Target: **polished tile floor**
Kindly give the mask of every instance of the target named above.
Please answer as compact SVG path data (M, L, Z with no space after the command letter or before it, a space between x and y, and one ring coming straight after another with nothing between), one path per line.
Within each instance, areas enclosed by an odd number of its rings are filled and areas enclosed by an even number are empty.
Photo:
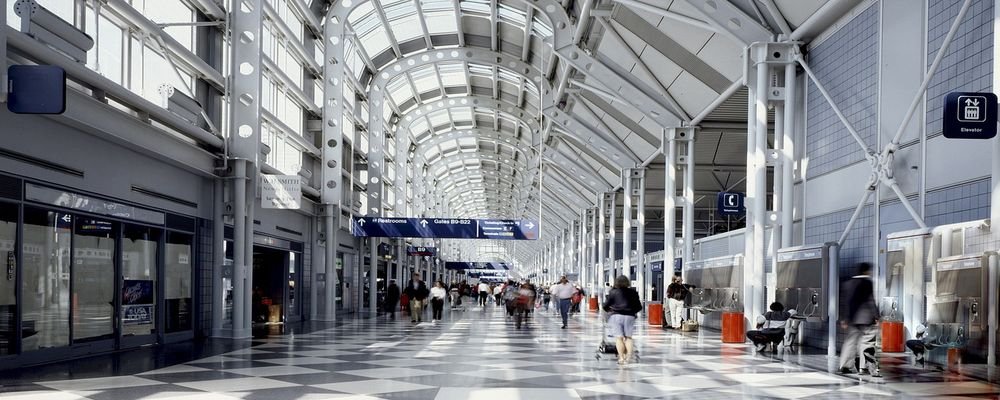
M783 351L776 354L756 354L749 345L721 344L718 335L711 332L685 333L648 329L642 322L637 337L642 361L620 368L613 358L595 359L595 348L602 334L596 314L576 315L567 330L562 330L557 316L540 310L526 329L516 330L500 309L490 306L448 313L443 323L412 325L406 317L391 321L384 318L347 320L335 327L253 341L253 346L146 371L131 371L95 377L85 373L65 373L0 380L0 399L186 399L426 399L449 400L677 399L918 398L1000 398L1000 387L958 374L907 366L904 358L886 357L884 382L829 373L833 364L822 355Z

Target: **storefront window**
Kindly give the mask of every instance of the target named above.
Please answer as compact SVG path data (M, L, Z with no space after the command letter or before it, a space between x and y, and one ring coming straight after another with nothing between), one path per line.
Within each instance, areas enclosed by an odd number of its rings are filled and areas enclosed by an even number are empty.
M77 217L73 236L72 297L71 301L73 313L73 342L83 342L113 338L114 332L113 320L114 312L114 258L116 251L117 223L93 218Z
M155 334L155 311L157 259L160 231L156 229L136 226L126 226L123 237L122 272L123 279L121 304L122 308L122 336Z
M192 329L192 266L193 262L192 253L193 240L191 235L170 232L167 236L165 270L165 313L166 319L165 332L172 332L187 331Z
M24 228L22 294L22 351L28 351L69 345L70 283L70 260L72 216L66 213L52 212L31 208L25 208L24 217Z
M0 271L0 355L13 354L16 338L16 246L17 206L12 204L0 203L0 262L3 267Z

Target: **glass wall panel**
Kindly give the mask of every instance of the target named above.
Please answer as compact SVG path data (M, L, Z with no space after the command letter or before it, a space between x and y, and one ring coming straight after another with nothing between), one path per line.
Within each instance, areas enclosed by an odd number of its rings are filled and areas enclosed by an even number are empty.
M68 214L48 211L26 207L24 213L24 235L22 273L22 352L69 345L70 286L70 260L72 216Z
M116 243L118 224L108 221L92 218L77 218L73 238L72 296L71 301L73 312L73 342L83 342L114 338L113 318L114 314L114 287Z
M18 208L15 204L0 203L0 260L3 266L0 276L0 355L13 354L16 338L16 245L17 214Z
M126 225L123 236L122 269L123 282L122 287L122 336L155 334L156 282L158 248L161 231L157 229Z
M165 329L166 333L192 330L193 305L192 298L192 270L193 260L192 253L193 239L191 235L170 232L167 236L166 246L165 275L165 310L166 322Z

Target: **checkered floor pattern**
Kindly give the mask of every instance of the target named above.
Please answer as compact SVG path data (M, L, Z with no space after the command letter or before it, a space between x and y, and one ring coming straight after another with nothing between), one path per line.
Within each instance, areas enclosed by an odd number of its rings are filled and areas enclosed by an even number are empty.
M26 382L13 388L0 388L0 399L182 399L189 400L212 399L390 399L485 400L644 399L833 398L997 398L1000 387L952 374L896 365L884 383L828 373L834 367L823 356L805 356L796 353L756 354L749 345L721 344L717 333L681 333L640 326L636 337L642 361L621 368L613 358L595 360L595 349L602 332L596 314L576 315L564 331L558 317L540 309L524 329L517 330L500 309L490 306L446 313L443 323L412 325L407 317L351 320L344 325L307 334L279 336L236 351L132 375Z

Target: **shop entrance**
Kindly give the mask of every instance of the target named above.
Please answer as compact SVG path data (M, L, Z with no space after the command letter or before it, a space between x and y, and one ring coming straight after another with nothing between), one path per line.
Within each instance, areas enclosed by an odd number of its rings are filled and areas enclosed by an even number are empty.
M252 301L252 321L255 326L283 324L285 322L286 286L290 283L286 278L286 274L289 269L289 252L265 247L255 246L254 248L252 280L253 284Z

